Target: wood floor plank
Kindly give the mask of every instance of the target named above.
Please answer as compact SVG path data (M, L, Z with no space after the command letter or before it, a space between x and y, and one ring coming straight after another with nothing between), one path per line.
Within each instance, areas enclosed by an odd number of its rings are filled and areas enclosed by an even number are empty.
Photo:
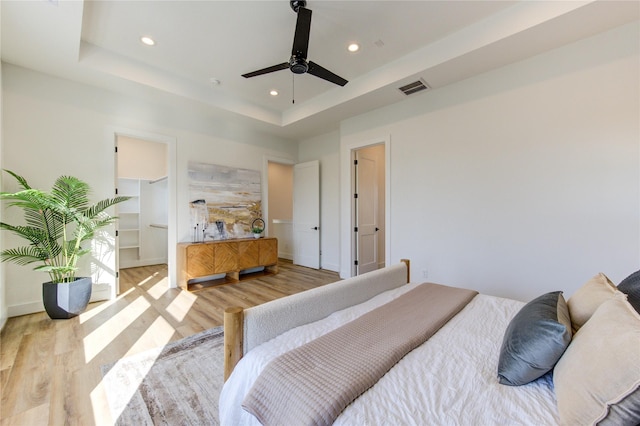
M38 406L22 412L14 416L8 417L3 416L0 422L0 426L16 426L39 425L47 424L49 415L49 404L44 404L39 406Z
M81 316L66 320L50 320L45 312L9 319L0 335L0 425L110 425L112 421L102 383L101 366L112 363L125 356L160 346L222 324L224 309L231 306L251 307L281 297L339 280L338 273L295 266L290 261L280 260L278 274L206 289L192 293L179 289L167 289L167 265L124 269L120 271L121 294L116 300L91 304Z

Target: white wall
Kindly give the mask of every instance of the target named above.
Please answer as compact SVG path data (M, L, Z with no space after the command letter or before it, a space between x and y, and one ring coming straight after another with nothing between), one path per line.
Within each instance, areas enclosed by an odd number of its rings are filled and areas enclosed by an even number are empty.
M264 155L295 160L298 151L294 143L257 132L228 119L222 120L205 114L176 98L167 97L173 103L150 102L53 77L3 63L2 85L3 91L3 166L26 176L33 186L49 188L54 179L63 173L74 175L91 184L95 200L113 196L115 182L114 144L105 135L111 129L126 128L175 138L177 148L175 168L177 172L177 241L190 241L189 224L187 166L189 159L230 166L261 170ZM6 300L9 316L19 315L42 310L41 295L41 282L46 281L46 275L34 272L29 268L6 264ZM94 281L112 286L115 260L107 255L103 262L85 262L83 272L93 271ZM19 241L5 235L6 246L18 245ZM3 190L13 190L5 178ZM6 211L6 220L10 219L10 213Z
M422 281L422 271L427 271L429 281L474 288L484 293L527 300L547 291L564 290L567 297L593 275L602 270L616 283L640 266L640 108L638 23L634 23L447 87L420 94L401 103L344 121L341 125L341 148L363 141L390 137L390 262L395 263L401 258L412 259L412 281ZM342 234L342 262L348 262L348 235ZM341 219L348 220L349 212L344 199L341 205ZM342 151L341 165L348 160Z
M4 263L0 263L0 331L4 326L7 319L7 307L5 289L6 288L5 281L6 283L5 267ZM2 76L2 68L0 65L0 169L4 169L3 150L3 107L2 109L3 101ZM0 232L0 248L4 247L4 232ZM4 177L0 171L0 188L4 187L2 185ZM3 208L0 208L0 221L4 220ZM0 22L1 20L1 8L0 6ZM0 47L1 45L1 37L0 35Z
M341 180L340 175L339 142L340 144L339 134L337 131L299 142L298 162L304 162L318 159L320 163L320 192L321 200L320 207L321 211L320 222L321 268L338 272L340 268L340 207L340 201L339 197Z

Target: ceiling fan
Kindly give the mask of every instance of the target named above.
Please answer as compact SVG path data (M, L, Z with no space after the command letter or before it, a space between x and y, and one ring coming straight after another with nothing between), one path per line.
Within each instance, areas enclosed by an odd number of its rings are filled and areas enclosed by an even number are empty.
M305 8L307 1L290 1L290 6L297 15L297 19L291 56L289 61L245 74L241 75L246 78L249 78L289 68L295 74L302 74L307 73L341 86L343 86L349 82L347 80L311 61L307 61L307 58L312 10Z

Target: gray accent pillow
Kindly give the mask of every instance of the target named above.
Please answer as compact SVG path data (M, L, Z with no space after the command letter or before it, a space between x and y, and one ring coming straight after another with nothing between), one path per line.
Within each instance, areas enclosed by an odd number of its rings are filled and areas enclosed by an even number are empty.
M515 386L526 384L542 376L553 369L569 344L572 336L570 316L566 303L561 291L556 291L545 294L527 303L516 315L511 321L506 330L503 340L498 365L498 380L500 384Z
M633 307L636 311L640 313L640 270L633 273L623 280L616 288L627 295L627 300Z

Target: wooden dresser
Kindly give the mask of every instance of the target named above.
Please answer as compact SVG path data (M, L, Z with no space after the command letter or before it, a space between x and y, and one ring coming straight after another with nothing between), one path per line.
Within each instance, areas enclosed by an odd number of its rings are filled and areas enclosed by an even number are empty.
M240 239L204 242L205 243L179 243L177 247L178 273L179 284L183 289L192 291L215 285L236 282L242 279L249 279L268 274L274 274L278 272L278 250L276 238L261 238L259 239ZM264 266L264 271L257 273L239 274L243 270ZM195 280L218 274L226 274L223 279L201 280Z

